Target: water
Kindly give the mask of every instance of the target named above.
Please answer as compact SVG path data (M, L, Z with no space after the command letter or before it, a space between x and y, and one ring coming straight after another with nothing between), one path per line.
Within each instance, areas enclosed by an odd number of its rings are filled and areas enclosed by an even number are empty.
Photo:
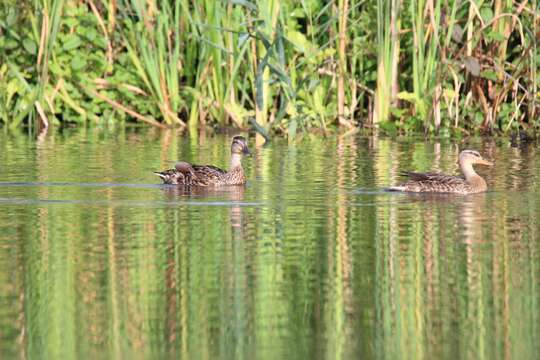
M539 154L534 144L513 148L504 140L471 140L462 144L415 139L308 137L293 145L281 139L258 149L250 138L254 158L244 161L249 180L246 188L192 193L161 185L152 171L170 167L177 159L227 166L230 136L183 138L172 132L128 128L119 130L79 129L53 133L38 143L21 134L0 134L0 351L3 358L96 359L100 358L273 359L401 358L432 359L536 359L540 353L540 229ZM454 174L459 149L474 148L497 163L493 169L480 169L491 189L488 193L469 196L427 196L384 192L384 187L398 182L400 170L440 170Z

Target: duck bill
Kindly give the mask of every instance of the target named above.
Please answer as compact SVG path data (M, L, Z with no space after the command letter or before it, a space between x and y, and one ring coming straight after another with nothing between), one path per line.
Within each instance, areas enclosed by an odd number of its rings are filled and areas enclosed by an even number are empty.
M252 155L247 146L244 146L243 149L243 151L242 151L244 155L249 156L251 156Z
M489 160L482 159L481 160L477 160L477 163L483 165L489 166L493 166L494 165L493 162L487 161Z

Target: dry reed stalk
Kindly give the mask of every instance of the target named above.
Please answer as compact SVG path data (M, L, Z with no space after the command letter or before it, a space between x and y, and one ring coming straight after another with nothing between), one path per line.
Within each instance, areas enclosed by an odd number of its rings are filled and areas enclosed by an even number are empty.
M146 117L127 107L101 94L90 89L86 89L90 94L108 103L115 108L122 111L139 120L149 124L153 126L165 129L167 128L167 126L151 118Z
M338 95L338 123L343 126L345 126L349 129L353 127L352 123L345 118L345 79L347 72L346 48L347 44L347 33L346 35L347 28L348 0L340 0L338 7L339 18L338 31Z

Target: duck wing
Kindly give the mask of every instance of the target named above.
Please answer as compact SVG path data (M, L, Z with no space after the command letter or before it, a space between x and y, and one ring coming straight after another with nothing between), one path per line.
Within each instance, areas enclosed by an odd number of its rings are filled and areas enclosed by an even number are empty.
M431 172L427 173L405 172L401 174L410 178L410 180L397 186L390 188L392 190L416 192L434 192L449 193L462 192L468 185L463 177L447 175L445 174Z
M165 184L173 184L191 186L207 186L217 182L221 177L227 173L225 170L211 165L196 165L185 162L178 162L174 169L170 169L159 172L155 172L156 175L160 176Z
M215 166L209 165L192 165L192 177L193 175L192 185L205 186L217 183L224 174L228 173L224 170Z
M226 173L226 171L222 169L215 166L209 165L193 165L193 169L196 174L200 174L204 176L220 176Z
M432 181L444 183L452 183L465 181L465 179L461 177L448 175L442 173L430 172L426 173L408 172L403 172L402 175L408 177L412 181Z

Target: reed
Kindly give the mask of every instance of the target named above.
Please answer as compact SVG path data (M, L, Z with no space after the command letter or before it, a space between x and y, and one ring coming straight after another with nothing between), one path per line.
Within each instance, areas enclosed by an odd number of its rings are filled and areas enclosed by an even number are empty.
M397 75L397 67L399 59L400 45L399 33L401 24L400 18L401 8L401 1L395 0L388 1L378 0L377 3L377 84L375 92L373 122L375 124L388 121L391 107L395 102L398 88Z
M32 125L28 129L39 128L48 128L49 120L44 109L48 109L51 105L47 93L50 83L49 64L53 55L58 33L62 19L62 11L64 4L64 0L35 0L32 5L36 12L28 11L25 7L26 3L18 4L8 2L4 7L0 7L0 14L5 15L0 22L0 38L4 32L7 36L2 43L4 48L17 47L17 40L29 55L26 63L20 63L19 52L11 51L0 56L0 106L0 121L12 128L16 128L25 122ZM18 31L17 24L23 17L29 26L24 32ZM22 7L20 14L13 9L18 6ZM9 39L15 40L10 44Z
M176 3L149 1L143 3L137 0L130 0L125 9L125 16L129 19L124 22L127 30L124 34L126 47L132 64L145 88L149 93L160 112L165 123L171 125L185 126L184 122L179 118L178 114L183 101L180 94L179 82L181 74L179 70L180 56L180 1ZM136 22L130 19L130 11L143 22Z
M412 28L413 38L411 50L412 58L412 68L413 88L412 105L415 111L421 119L429 119L428 110L430 103L433 103L433 116L435 120L435 128L440 127L440 91L435 91L441 84L436 84L438 72L437 71L437 66L439 42L439 33L441 17L441 7L440 2L435 2L431 0L410 1L410 14L412 21Z
M347 58L346 54L347 42L347 28L348 20L349 0L338 0L338 42L337 46L338 50L338 78L337 101L338 113L337 115L339 124L351 128L352 126L351 122L345 118L345 85L347 74Z
M261 0L258 5L258 12L259 17L262 21L261 25L256 29L257 34L260 39L252 49L252 56L256 64L255 85L254 91L255 97L255 119L258 124L264 128L267 126L269 117L268 110L273 95L271 91L270 83L270 75L269 58L274 54L272 48L276 43L278 19L280 8L280 0ZM259 134L258 143L263 140Z
M37 57L38 82L36 90L36 102L35 100L36 110L39 112L42 126L48 127L48 121L44 114L40 109L44 106L46 88L49 84L49 63L50 59L53 54L59 29L62 21L62 13L64 4L64 0L38 0L35 5L41 10L39 15L33 18L33 22L41 28L39 44L39 51Z
M37 0L21 3L8 0L0 6L0 122L13 127L28 125L32 128L52 124L134 120L158 126L187 128L193 133L200 127L219 127L254 128L264 138L281 133L293 139L301 133L319 129L325 133L372 123L386 130L406 133L421 130L430 133L502 132L538 127L537 40L538 26L537 1L515 3L509 0L461 3L457 1L410 0L368 1L339 0L335 2L279 0L210 1L178 0L164 2L155 0Z

